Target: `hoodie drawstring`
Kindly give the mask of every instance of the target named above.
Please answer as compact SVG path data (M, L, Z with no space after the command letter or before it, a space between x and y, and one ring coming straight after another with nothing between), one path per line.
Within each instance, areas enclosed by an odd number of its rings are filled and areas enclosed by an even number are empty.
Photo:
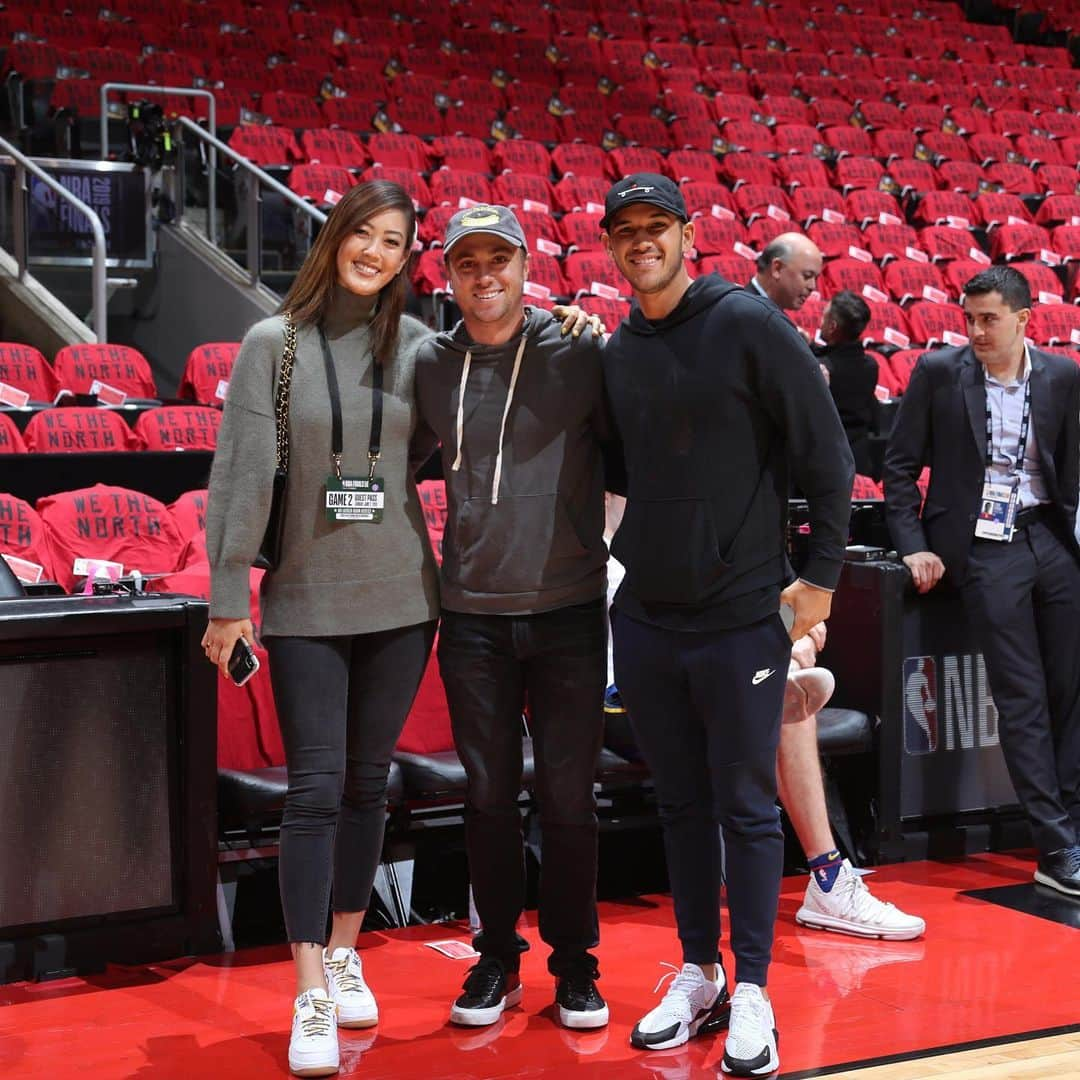
M463 426L464 403L466 386L471 364L471 350L466 350L459 390L459 398L456 417L456 434L457 452L451 467L453 471L458 471L460 467L462 458Z
M502 467L505 429L512 402L526 344L527 336L523 333L516 353L500 427L498 446L492 485L491 504L497 506ZM471 350L466 352L460 385L456 427L457 451L454 461L451 467L454 472L459 470L462 458L464 405L466 385L471 364Z

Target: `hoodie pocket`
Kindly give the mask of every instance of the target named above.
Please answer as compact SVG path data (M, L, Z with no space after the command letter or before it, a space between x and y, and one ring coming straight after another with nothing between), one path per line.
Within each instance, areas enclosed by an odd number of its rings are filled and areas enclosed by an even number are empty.
M598 530L595 551L590 551L561 499L555 493L523 496L501 496L498 505L492 506L488 498L475 498L462 501L456 521L450 522L444 538L444 578L469 591L481 593L526 593L564 585L582 579L592 568L590 564L601 550Z
M641 501L630 499L622 523L614 538L612 552L626 568L625 586L642 602L694 605L702 602L732 566L721 557L717 532L710 503L703 499Z

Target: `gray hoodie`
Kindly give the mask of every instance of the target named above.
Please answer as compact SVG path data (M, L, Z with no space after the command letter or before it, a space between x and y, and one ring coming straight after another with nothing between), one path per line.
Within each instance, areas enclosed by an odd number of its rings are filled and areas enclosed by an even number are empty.
M428 437L441 441L448 510L443 542L442 607L450 611L485 614L531 614L598 599L604 595L607 552L602 539L604 478L600 442L609 436L602 387L600 345L587 330L577 341L561 335L559 323L546 311L527 308L523 333L501 346L473 344L463 323L421 346L416 362L416 400Z

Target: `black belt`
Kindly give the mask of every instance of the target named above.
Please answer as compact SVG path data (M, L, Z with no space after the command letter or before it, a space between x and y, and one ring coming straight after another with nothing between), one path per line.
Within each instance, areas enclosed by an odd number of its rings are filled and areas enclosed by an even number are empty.
M1050 516L1050 507L1045 504L1039 504L1031 507L1022 508L1016 515L1014 526L1015 532L1024 529L1039 522L1048 520Z

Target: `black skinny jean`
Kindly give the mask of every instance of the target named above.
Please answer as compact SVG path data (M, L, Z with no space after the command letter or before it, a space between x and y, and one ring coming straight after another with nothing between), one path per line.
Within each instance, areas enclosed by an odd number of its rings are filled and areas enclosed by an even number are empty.
M362 635L318 638L268 637L265 642L270 658L272 682L288 767L288 786L281 830L279 869L281 900L289 942L325 943L331 887L336 912L366 911L381 854L385 824L387 780L391 757L420 683L434 639L435 622L428 623Z
M498 958L509 973L519 969L519 951L515 927L525 901L524 851L518 802L522 778L522 710L528 700L542 841L539 893L539 932L552 951L547 967L557 976L582 963L593 964L585 955L600 940L595 897L598 834L593 785L603 734L603 697L606 675L606 636L603 601L597 601L532 615L475 615L443 611L438 650L440 669L447 694L456 746L467 773L466 840L474 898L483 929L473 943L481 954Z

